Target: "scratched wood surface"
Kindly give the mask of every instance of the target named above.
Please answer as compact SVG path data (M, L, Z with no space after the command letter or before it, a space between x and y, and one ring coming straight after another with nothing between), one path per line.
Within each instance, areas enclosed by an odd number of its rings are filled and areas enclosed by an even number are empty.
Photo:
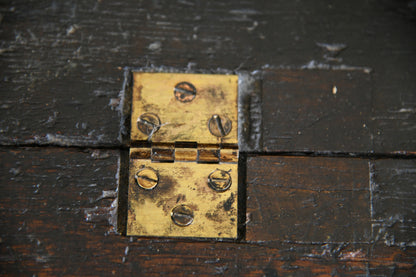
M283 157L276 159L272 157L250 157L247 166L276 162L276 167L284 167L276 172L283 180L298 179L293 189L300 198L292 201L292 195L284 201L278 201L282 193L272 193L259 199L265 205L278 205L287 210L284 214L289 215L289 208L297 209L296 218L282 227L259 229L256 224L266 223L278 210L273 206L256 210L248 208L247 239L239 242L204 242L181 240L128 238L114 233L113 203L117 186L117 162L120 153L116 150L44 148L0 148L1 210L1 273L7 275L119 275L140 274L173 276L178 274L271 276L286 275L363 275L374 272L385 274L398 273L408 274L415 273L414 262L415 249L378 242L369 243L369 199L351 199L354 194L369 193L361 188L361 181L367 178L361 173L369 169L364 161L341 158L329 170L325 167L329 162L327 158ZM339 196L330 191L336 175L342 169L346 170L340 176L350 178L348 171L357 174L354 189L339 187ZM262 189L281 179L269 177L268 181L259 179L248 181L250 198L259 196ZM315 185L320 182L322 189L302 199L302 190L309 191L307 173L312 173ZM257 178L253 174L264 175L263 167L259 170L251 169L248 173L250 179ZM294 164L300 164L298 177L288 176ZM337 204L344 204L343 212L331 211ZM402 178L412 181L412 177L402 173ZM255 192L251 192L253 186L261 187ZM309 229L300 225L310 223ZM346 216L348 221L335 216ZM336 236L327 239L326 234ZM285 237L292 232L292 238ZM340 228L348 229L344 233ZM394 229L393 225L385 228Z
M1 5L1 62L2 77L0 115L0 142L4 145L119 145L119 92L122 86L124 67L169 66L181 69L203 69L215 71L219 68L254 71L265 67L274 68L321 69L370 71L373 82L362 91L363 102L368 101L370 93L374 95L372 120L374 124L372 135L376 151L413 151L416 140L413 128L415 119L416 57L414 50L416 43L414 20L414 5L412 1L326 1L304 1L225 1L147 1L138 3L134 1L3 1ZM370 129L359 130L367 121L351 129L351 135L360 135L360 141L355 148L333 145L324 150L348 151L363 150L367 143L361 133ZM276 149L276 144L267 141L267 133L271 133L270 139L276 139L276 128L265 124L266 144L263 149ZM335 105L347 113L348 107L345 92L341 88ZM316 104L318 100L336 101L315 92L310 103L303 102L305 106ZM337 79L346 77L348 73L328 73ZM266 107L265 118L272 117L273 110ZM359 93L354 91L352 100L351 105L355 104ZM353 82L347 80L342 86L354 86ZM324 89L334 85L328 79ZM345 117L348 128L354 122ZM362 84L363 77L358 77L357 86ZM311 121L320 117L314 112ZM314 145L308 146L298 145L312 150ZM302 97L300 92L293 97Z
M264 151L324 152L361 153L414 153L416 149L415 114L415 90L406 90L395 93L383 91L375 85L370 74L365 70L361 71L337 70L312 70L306 71L277 69L264 71L262 96L263 122L262 142Z
M415 190L416 100L415 1L372 0L366 1L160 1L46 1L3 1L0 5L0 62L2 81L0 87L0 200L0 274L16 276L31 275L196 275L264 276L347 275L403 276L416 275ZM115 233L116 215L115 199L119 175L119 159L127 149L120 137L121 102L125 68L145 67L158 71L163 70L219 72L251 72L260 79L261 88L252 93L244 107L243 117L253 123L244 141L250 144L250 154L242 153L240 173L248 187L242 194L246 200L245 237L239 242L225 242L128 238Z
M370 75L364 72L356 71L313 70L305 71L289 70L268 70L264 72L262 97L263 103L263 151L323 152L364 153L372 152L371 108L372 104L371 93L371 80Z
M300 241L306 243L337 242L371 242L369 169L368 161L360 159L314 157L291 157L257 156L248 158L247 171L247 210L248 218L246 239L250 241Z

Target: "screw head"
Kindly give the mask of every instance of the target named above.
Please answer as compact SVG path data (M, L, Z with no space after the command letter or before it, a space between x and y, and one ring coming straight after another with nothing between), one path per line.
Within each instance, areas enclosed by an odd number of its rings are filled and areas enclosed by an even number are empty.
M211 173L208 177L208 183L210 187L214 190L219 192L223 192L229 189L232 183L232 179L230 174L226 171L218 169L217 169Z
M230 132L232 128L232 122L228 117L215 114L209 119L208 123L208 127L211 134L218 137L223 137L227 136Z
M156 187L159 181L159 176L157 172L157 171L150 167L145 167L141 169L135 174L135 179L137 184L142 188L146 190L150 190Z
M174 89L174 94L176 99L181 102L188 102L192 101L195 97L197 92L196 89L191 83L187 82L181 82L177 84Z
M193 211L189 206L185 205L182 204L177 206L172 209L171 214L171 218L174 223L179 226L183 227L188 226L193 222L194 216Z
M141 115L140 115L138 119L137 120L137 126L140 131L144 134L149 136L158 131L160 127L161 123L159 118L156 114L150 113L145 113Z

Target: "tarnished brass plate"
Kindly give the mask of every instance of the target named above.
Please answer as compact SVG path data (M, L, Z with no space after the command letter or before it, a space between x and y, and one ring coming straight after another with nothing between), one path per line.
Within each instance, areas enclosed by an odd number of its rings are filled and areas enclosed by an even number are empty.
M237 163L209 164L200 164L192 162L157 163L147 160L130 158L129 190L128 201L129 205L128 212L127 235L175 237L224 238L237 238L238 178L238 167ZM156 175L150 170L147 178L143 181L151 187L157 182L153 189L142 188L137 182L136 173L143 174L143 168L150 168L158 174ZM213 178L217 178L219 190L215 190L215 186L208 184ZM224 171L224 181L220 174L212 172ZM228 176L232 179L227 180Z
M137 142L152 141L150 148L142 147L131 147L130 152L127 229L127 235L167 237L220 238L237 238L238 214L238 148L237 95L238 77L233 75L180 74L162 73L147 73L135 72L133 76L133 86L131 138L132 145Z
M233 144L238 144L237 131L237 100L238 76L232 75L188 74L154 73L133 72L134 83L133 89L131 138L132 142L149 140L156 142L170 143L177 142L194 142L208 144L226 143ZM213 130L217 127L216 121L211 120L217 114L219 122L223 124L222 130ZM208 128L211 123L211 132ZM142 120L138 127L138 121ZM155 127L154 133L151 127Z

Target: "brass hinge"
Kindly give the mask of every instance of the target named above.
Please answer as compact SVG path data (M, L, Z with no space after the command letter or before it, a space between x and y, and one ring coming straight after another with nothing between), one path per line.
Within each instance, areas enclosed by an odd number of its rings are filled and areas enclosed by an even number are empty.
M233 75L180 74L133 72L133 89L131 137L128 202L127 235L177 237L220 238L237 238L238 192L238 150L237 111L238 77Z

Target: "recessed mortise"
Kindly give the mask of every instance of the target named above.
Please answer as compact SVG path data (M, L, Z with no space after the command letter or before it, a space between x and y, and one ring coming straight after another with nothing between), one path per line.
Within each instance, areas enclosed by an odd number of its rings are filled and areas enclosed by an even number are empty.
M181 204L177 206L172 209L171 216L172 221L177 225L183 227L188 226L193 223L194 217L193 211L189 206Z
M193 100L195 98L196 94L196 88L191 83L187 82L181 82L177 84L174 89L174 94L176 99L181 102L189 102Z
M159 177L157 171L150 167L145 167L141 169L135 174L135 179L137 184L142 188L146 190L150 190L156 187L159 181Z
M150 113L145 113L141 115L140 115L138 119L137 120L137 126L140 131L144 134L150 136L152 135L159 130L161 123L159 118L156 114Z
M218 137L223 137L227 136L230 132L232 128L232 122L229 118L225 116L221 116L217 114L215 114L209 119L208 123L208 127L211 134Z
M217 169L211 173L208 177L208 185L214 190L219 192L223 192L229 189L232 183L232 179L230 174L226 171Z

